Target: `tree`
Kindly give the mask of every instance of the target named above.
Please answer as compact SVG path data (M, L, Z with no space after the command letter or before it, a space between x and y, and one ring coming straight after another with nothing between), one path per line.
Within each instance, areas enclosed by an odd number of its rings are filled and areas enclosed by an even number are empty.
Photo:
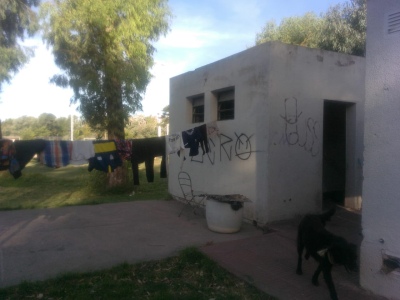
M77 140L81 140L86 138L95 139L100 139L104 136L104 132L95 131L91 129L89 125L81 118L76 116L74 116L74 139ZM69 121L70 123L70 118Z
M284 18L278 27L274 21L269 21L263 29L256 36L256 45L264 42L277 40L286 43L327 50L351 54L361 56L365 56L366 27L366 0L351 0L347 3L331 6L328 11L319 17L312 13L307 13L303 16L297 17Z
M36 12L33 9L39 5L39 0L0 0L0 24L1 28L0 33L0 93L3 82L10 82L13 74L17 73L20 68L28 61L29 57L33 55L32 49L26 47L22 47L18 42L18 40L22 40L27 36L32 36L38 29L38 20Z
M302 16L291 17L283 19L279 26L273 21L269 21L259 34L256 35L256 44L260 44L269 41L273 41L277 40L286 43L299 45L314 48L318 47L318 35L315 33L321 31L323 22L321 18L317 16L313 13L309 12Z
M52 114L48 113L42 113L38 118L38 124L37 131L41 131L42 133L38 135L44 137L49 137L53 138L61 136L60 135L60 129L56 122L56 116Z
M74 93L72 103L80 102L79 109L84 119L95 130L107 130L109 139L125 137L124 126L129 121L129 116L142 108L141 103L142 96L151 78L150 69L153 64L153 54L155 50L152 43L168 31L170 14L167 4L167 0L111 0L107 1L91 0L54 0L43 5L41 12L44 28L44 39L52 47L56 63L64 73L53 76L51 81L60 86L72 88Z
M138 115L139 116L134 116L130 118L130 122L129 123L126 127L127 133L127 138L132 139L155 137L157 136L157 131L158 121L156 117L152 116L148 116Z
M168 135L169 127L169 105L168 105L163 108L161 118L161 122L162 131L164 135Z
M343 4L330 7L327 13L323 15L324 24L319 44L319 48L356 55L361 56L365 56L366 38L366 0L351 0L351 1Z

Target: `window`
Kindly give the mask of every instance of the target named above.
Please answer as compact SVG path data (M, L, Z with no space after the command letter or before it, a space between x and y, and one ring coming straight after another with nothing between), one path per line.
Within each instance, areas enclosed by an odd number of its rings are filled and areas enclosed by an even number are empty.
M234 104L234 88L232 88L225 90L217 92L216 91L217 96L218 108L218 120L225 120L234 119L234 111L235 113Z
M187 98L191 101L192 105L192 123L199 123L204 122L204 96L203 94L201 95L191 97Z

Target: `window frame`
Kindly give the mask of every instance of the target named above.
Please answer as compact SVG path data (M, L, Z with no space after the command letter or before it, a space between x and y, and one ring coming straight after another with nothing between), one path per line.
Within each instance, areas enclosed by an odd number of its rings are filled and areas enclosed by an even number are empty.
M192 106L191 109L191 119L192 123L200 123L204 122L205 117L204 113L205 111L204 98L204 94L198 94L200 95L191 96L187 98L190 102Z
M225 88L214 92L215 95L216 93L217 103L217 120L220 121L227 120L231 120L235 119L235 88L233 87L228 87L230 88Z

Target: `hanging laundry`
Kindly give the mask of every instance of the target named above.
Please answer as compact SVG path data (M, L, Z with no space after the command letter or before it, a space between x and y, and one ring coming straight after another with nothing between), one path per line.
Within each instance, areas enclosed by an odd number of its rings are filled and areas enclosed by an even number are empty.
M205 124L200 126L199 126L192 129L188 130L182 132L182 137L183 143L185 148L189 148L190 149L189 156L197 156L199 153L199 147L201 146L204 156L204 154L209 152L207 133L207 129Z
M8 170L10 166L10 160L15 157L16 150L15 152L15 147L12 140L4 139L0 139L0 171Z
M22 176L21 170L29 163L35 154L38 154L44 150L45 146L45 141L39 139L37 140L33 140L17 141L13 142L10 140L0 140L0 170L4 170L8 169L11 175L16 179Z
M203 152L203 155L210 152L209 146L208 143L208 139L207 128L206 124L204 124L197 127L200 133L200 137L198 141Z
M44 151L46 145L46 141L42 139L38 139L34 140L19 140L14 142L15 149L16 153L15 156L17 163L18 161L19 168L19 172L17 171L13 174L14 178L18 178L22 175L20 171L30 162L35 155L39 155L42 151Z
M20 177L22 175L20 166L18 162L15 157L16 153L15 146L12 140L4 139L0 141L0 171L7 170L9 170L10 174L16 179Z
M125 160L129 160L131 159L132 147L132 143L130 140L126 140L116 139L115 142L116 143L117 151L121 158Z
M184 147L182 137L182 132L178 132L180 133L169 134L171 135L166 136L166 141L167 153L170 154L178 153L180 150L184 149Z
M90 158L89 161L88 171L92 171L94 169L105 172L113 172L117 167L122 166L122 161L118 154L115 142L113 141L97 141L93 142L95 156Z
M77 140L72 142L72 146L71 159L70 163L74 165L79 165L86 164L90 158L95 156L93 141L79 140Z
M66 166L70 163L72 148L72 141L63 141L55 140L53 141L46 141L44 150L41 156L41 160L46 166L56 168Z
M166 137L154 137L152 138L136 139L132 140L132 155L131 157L134 185L139 185L139 169L138 164L145 162L146 176L148 182L154 182L154 157L162 156L160 171L160 178L167 178L166 165Z

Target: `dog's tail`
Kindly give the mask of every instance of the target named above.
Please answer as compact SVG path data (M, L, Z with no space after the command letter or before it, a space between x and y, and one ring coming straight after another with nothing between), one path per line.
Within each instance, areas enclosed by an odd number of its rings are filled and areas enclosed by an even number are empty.
M328 221L330 221L331 217L335 214L336 210L336 206L333 206L332 208L325 212L320 215L320 217L321 221L325 224Z

